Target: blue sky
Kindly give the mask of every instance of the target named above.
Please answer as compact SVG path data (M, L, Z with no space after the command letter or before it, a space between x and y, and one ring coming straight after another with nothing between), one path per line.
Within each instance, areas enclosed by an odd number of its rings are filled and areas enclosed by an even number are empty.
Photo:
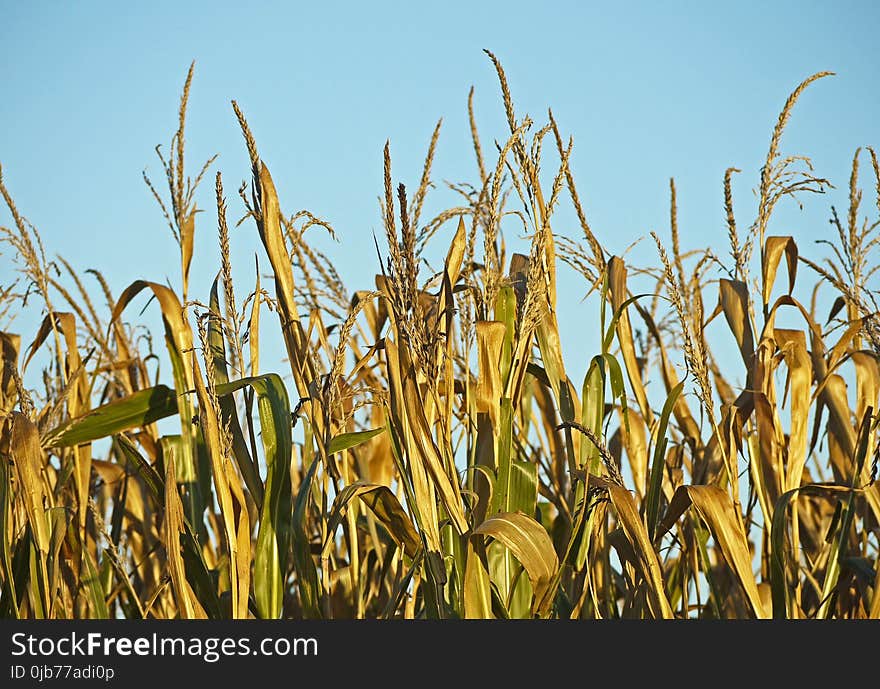
M743 169L733 184L739 223L744 230L755 216L754 190L776 118L788 94L803 78L823 69L838 73L811 86L798 102L781 151L812 156L818 174L838 187L825 196L808 198L803 213L792 204L782 206L771 231L795 236L806 256L824 255L812 241L827 236L830 204L845 208L850 163L856 146L880 146L880 52L876 46L880 6L873 2L600 2L448 2L426 5L386 2L187 3L25 2L0 1L0 54L3 94L0 104L0 155L5 181L23 214L39 229L49 254L61 254L78 269L100 268L117 294L137 277L179 285L176 245L140 176L143 170L160 183L163 172L152 148L171 141L182 82L191 60L197 60L187 127L187 153L191 173L214 152L220 155L198 197L200 208L191 296L205 299L219 259L212 195L213 170L223 171L231 218L242 212L235 190L249 174L246 153L229 100L236 99L245 112L288 214L304 207L334 223L340 239L337 244L315 237L351 288L370 288L377 266L371 232L382 232L376 199L382 190L382 146L391 139L394 181L417 187L425 150L436 120L444 118L433 179L474 182L476 173L467 124L467 93L472 84L484 147L505 131L496 75L482 48L493 50L506 69L517 110L543 125L550 106L564 133L575 137L572 167L590 223L603 245L617 253L652 230L668 237L668 178L676 177L682 242L687 249L711 245L726 254L721 178L728 165ZM576 386L594 350L579 346L597 312L577 303L586 285L566 267L560 267L560 316L563 340ZM252 288L256 231L247 223L233 233L234 268L243 290ZM38 320L23 313L9 328L30 341ZM447 205L451 197L440 189L428 200L425 217ZM631 255L639 263L657 260L650 238ZM553 230L576 238L578 230L564 211ZM7 283L12 271L6 247L0 248L0 282ZM872 206L870 167L863 158L867 210ZM507 245L521 251L527 245L512 233ZM0 225L12 222L3 209Z

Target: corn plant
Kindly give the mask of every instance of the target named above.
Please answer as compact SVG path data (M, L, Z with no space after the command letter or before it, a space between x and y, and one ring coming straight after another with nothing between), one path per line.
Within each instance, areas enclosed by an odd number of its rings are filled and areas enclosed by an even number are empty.
M835 239L821 244L824 256L806 256L793 236L772 235L770 220L777 205L830 189L805 156L781 154L783 132L801 92L826 72L806 78L785 101L756 181L757 213L745 231L734 209L731 166L721 181L730 255L722 260L710 248L681 249L674 180L670 181L669 239L654 233L657 261L638 267L607 251L589 223L569 165L573 148L550 111L543 126L517 113L501 62L486 52L498 76L507 131L489 156L481 144L471 90L468 107L477 178L452 186L462 201L431 218L423 217L441 125L432 134L419 184L394 183L390 142L385 146L380 211L385 236L377 254L375 283L351 290L306 230L333 226L307 210L286 214L264 156L238 103L231 104L250 157L250 182L239 193L244 225L257 233L271 277L247 286L236 280L223 175L214 172L215 218L196 207L195 194L215 159L188 175L184 128L193 68L188 71L168 155L158 148L166 185L145 178L179 249L179 285L138 279L115 294L98 269L81 272L60 257L48 260L39 233L19 212L1 175L0 186L12 223L1 232L20 273L0 286L0 316L39 304L44 319L36 334L0 332L0 615L17 618L574 618L880 618L878 449L880 345L876 254L879 222L862 211L861 148L854 153L846 217L831 209ZM561 266L582 278L589 297L570 308L599 329L597 350L562 352L557 271ZM189 282L197 222L216 225L220 255L217 277L209 286ZM156 352L130 306L144 292L161 312L165 348ZM267 371L260 365L269 322L289 368ZM564 203L579 224L577 238L553 231ZM733 362L714 356L712 342L732 336L739 354ZM876 212L880 219L880 165L868 147ZM800 328L777 328L778 314L794 315ZM588 362L584 380L571 380L572 362ZM517 231L528 239L519 253L509 249ZM170 364L170 375L151 373L156 359Z

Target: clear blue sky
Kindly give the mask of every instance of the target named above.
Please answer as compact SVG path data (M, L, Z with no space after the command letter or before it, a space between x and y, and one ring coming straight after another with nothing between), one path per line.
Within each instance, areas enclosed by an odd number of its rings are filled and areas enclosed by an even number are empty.
M483 48L493 50L506 69L517 109L542 125L550 105L563 131L575 137L572 167L591 225L605 247L617 253L653 229L668 237L668 179L676 177L683 244L689 248L711 244L726 253L721 181L726 166L742 168L734 187L741 228L754 219L753 193L775 120L788 94L804 77L824 69L838 73L811 86L798 103L782 151L812 156L817 172L838 186L829 195L809 198L804 212L782 207L774 232L795 235L805 255L821 255L811 241L827 235L830 204L845 207L850 162L856 146L880 146L879 50L880 4L873 2L503 2L394 3L390 2L26 2L0 0L0 164L21 212L38 227L49 254L63 254L77 269L100 268L117 294L136 277L178 284L177 248L140 175L144 169L159 183L163 173L152 148L170 141L183 79L191 60L197 60L186 135L190 172L213 153L221 154L201 191L196 257L191 280L192 296L204 299L218 262L212 193L213 169L223 171L232 218L242 210L235 191L249 173L246 153L229 100L236 99L246 114L288 213L304 207L334 223L341 242L322 242L351 288L370 288L377 267L371 231L382 231L376 200L382 189L382 146L391 139L394 179L416 187L425 149L437 118L444 119L433 179L474 182L476 175L466 118L467 93L473 84L484 146L505 133L497 80ZM575 342L597 313L577 306L585 283L560 266L563 337L576 386L593 351L580 352ZM252 287L256 230L248 223L234 232L235 269L243 291ZM30 340L36 321L22 315L10 328ZM554 231L578 237L578 228L563 214ZM11 275L6 247L0 261L3 284ZM425 215L451 199L439 192ZM636 257L655 257L649 238ZM508 245L521 251L526 244L510 235ZM0 224L11 222L4 208Z

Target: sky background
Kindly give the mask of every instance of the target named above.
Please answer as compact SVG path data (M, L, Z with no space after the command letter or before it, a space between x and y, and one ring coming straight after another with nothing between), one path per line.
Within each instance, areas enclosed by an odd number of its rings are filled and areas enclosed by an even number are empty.
M371 234L383 232L376 199L382 192L382 148L390 139L394 182L416 189L428 141L438 118L444 122L433 170L438 192L428 197L424 219L456 201L442 189L442 181L475 182L477 175L467 122L467 94L472 85L484 148L506 133L495 69L481 49L493 50L505 68L518 114L544 124L550 106L564 134L575 136L571 165L591 227L608 251L620 254L637 239L648 237L627 258L642 264L657 262L649 230L669 237L669 177L676 178L682 246L727 252L722 187L724 169L735 165L734 198L741 231L754 221L754 193L775 121L789 93L807 76L824 69L837 73L812 85L799 99L781 151L811 156L818 173L838 187L827 195L807 198L804 211L783 203L771 231L795 236L803 254L815 259L825 254L813 240L828 237L831 204L845 210L850 165L856 146L880 146L880 52L877 48L880 2L516 2L249 2L0 2L0 158L4 179L21 212L39 229L48 255L62 254L77 270L100 269L117 295L135 278L180 284L177 247L141 176L143 170L160 185L164 174L153 147L169 145L186 70L196 60L186 132L188 168L192 175L211 154L220 154L197 197L200 209L190 296L204 300L219 263L213 195L213 172L222 170L232 221L243 213L235 190L250 175L247 154L229 100L236 99L246 115L287 214L303 208L331 221L338 233L337 244L312 234L351 289L371 289L378 264ZM559 272L561 330L571 376L577 387L595 350L596 300L581 304L585 281L561 264ZM253 287L257 235L250 221L233 232L234 269L242 296ZM31 340L41 315L33 309L0 326ZM7 246L0 247L0 283L8 284L14 270ZM579 237L570 211L562 210L554 232ZM866 210L873 206L870 163L862 158ZM440 256L455 224L441 231L428 255ZM527 251L527 243L510 227L508 250ZM158 325L158 304L151 305L142 319ZM133 321L146 296L130 308ZM4 208L0 224L12 223Z

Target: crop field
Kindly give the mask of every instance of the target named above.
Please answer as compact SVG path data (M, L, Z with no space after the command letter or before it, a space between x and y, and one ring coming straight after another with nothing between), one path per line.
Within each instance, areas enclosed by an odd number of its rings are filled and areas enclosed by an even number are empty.
M451 185L460 203L427 217L440 124L429 141L419 184L400 184L386 144L377 238L373 284L349 284L314 237L335 233L331 223L307 211L290 212L273 181L271 147L253 136L246 111L235 100L223 116L237 119L251 169L221 171L215 160L191 160L185 149L187 104L195 69L187 72L169 145L158 149L165 174L145 179L180 253L166 257L174 287L157 276L112 289L98 266L83 271L56 254L15 203L15 171L0 170L3 201L0 251L17 269L0 277L0 618L122 618L397 619L510 618L603 619L880 618L880 412L880 164L872 147L853 150L847 209L812 202L808 210L830 220L827 241L816 244L770 232L773 210L831 187L804 156L786 151L784 133L802 94L832 74L819 71L779 96L779 119L767 123L767 153L760 171L728 169L716 186L726 219L725 254L680 241L674 179L663 230L649 233L653 260L641 266L606 249L593 229L569 164L573 142L550 113L535 121L518 111L501 62L487 50L487 68L498 74L497 106L507 119L506 139L481 139L472 97L467 103L476 174ZM197 233L216 233L220 259L213 285L189 281ZM566 300L596 334L594 345L563 352L558 309ZM256 283L239 279L255 262L230 250L231 231L255 233L261 244ZM744 218L731 190L734 176L751 177L758 213ZM558 270L577 272L583 291L575 295L556 288ZM161 312L161 329L145 337L139 307ZM553 231L562 208L580 225L575 237ZM17 332L14 315L34 313L38 331ZM199 186L213 188L213 207L196 207ZM283 367L266 367L270 346L284 350ZM509 249L514 233L528 237L522 254ZM718 340L729 343L733 357L716 352ZM565 371L584 361L582 380ZM227 179L251 181L237 190Z

